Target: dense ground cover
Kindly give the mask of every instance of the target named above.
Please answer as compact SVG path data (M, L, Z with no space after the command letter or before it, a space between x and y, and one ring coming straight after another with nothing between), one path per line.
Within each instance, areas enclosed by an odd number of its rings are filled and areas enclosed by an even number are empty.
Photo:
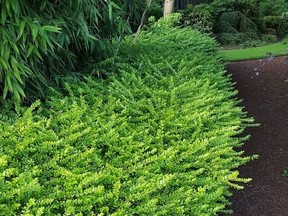
M243 157L241 152L235 151L246 139L238 137L246 125L252 122L238 106L238 101L234 98L236 93L230 82L230 78L226 76L213 39L189 29L165 28L155 28L151 31L141 34L134 45L131 37L127 38L125 43L119 48L119 54L103 63L106 69L106 79L97 80L87 77L87 82L78 84L72 83L65 85L69 94L65 96L53 90L47 94L47 101L43 104L36 102L29 108L16 106L16 115L1 115L0 122L0 211L2 215L95 215L216 215L227 207L230 187L241 188L239 184L249 180L239 178L237 168L248 161L251 157Z

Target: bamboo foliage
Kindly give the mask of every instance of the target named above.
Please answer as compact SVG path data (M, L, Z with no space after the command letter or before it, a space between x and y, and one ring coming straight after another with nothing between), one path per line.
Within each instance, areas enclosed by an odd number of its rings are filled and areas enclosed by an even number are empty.
M55 48L55 42L51 41L51 37L48 36L50 32L59 32L60 29L55 26L45 25L41 25L39 21L35 20L31 17L26 17L22 15L28 10L28 6L25 1L2 1L0 7L1 5L0 48L1 52L0 61L0 79L4 88L2 88L4 99L10 91L18 100L21 96L25 96L23 89L25 82L28 77L33 78L40 74L39 68L36 66L43 61L42 55L51 51ZM43 39L47 37L47 40Z
M1 92L4 98L9 94L13 96L18 100L24 97L28 86L31 93L36 89L40 89L49 82L54 79L57 74L62 74L68 70L72 71L81 66L88 58L101 59L108 56L113 51L113 47L110 42L113 37L122 35L129 31L128 24L126 18L133 11L133 17L137 17L137 11L135 11L135 1L124 5L123 1L89 0L73 0L55 1L41 0L37 1L23 0L2 0L0 3L0 71Z

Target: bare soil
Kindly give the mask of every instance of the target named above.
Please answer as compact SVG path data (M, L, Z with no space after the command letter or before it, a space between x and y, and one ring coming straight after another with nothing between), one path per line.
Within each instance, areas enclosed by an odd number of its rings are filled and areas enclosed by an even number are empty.
M233 80L236 84L235 86L239 91L239 99L243 99L243 105L249 116L254 117L257 123L262 125L254 128L248 128L245 133L251 134L251 138L243 147L246 155L258 154L260 159L249 162L247 165L240 168L240 177L251 177L253 180L245 186L245 190L236 191L231 199L233 212L234 216L288 216L288 177L283 176L284 169L288 169L288 81L288 57L279 57L266 59L249 61L234 62L227 65L227 71L232 74Z

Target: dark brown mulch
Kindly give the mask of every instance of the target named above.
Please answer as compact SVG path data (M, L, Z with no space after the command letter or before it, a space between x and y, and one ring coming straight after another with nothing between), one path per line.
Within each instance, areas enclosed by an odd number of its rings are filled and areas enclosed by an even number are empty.
M239 216L288 216L288 177L283 177L283 170L288 168L288 82L284 82L288 79L288 57L279 57L272 59L246 61L230 63L227 67L227 71L233 75L233 81L237 82L236 87L239 91L239 98L243 100L243 104L249 116L255 117L256 122L261 123L260 127L247 129L246 133L251 134L251 138L243 147L247 155L258 154L260 159L248 163L247 165L240 168L240 177L252 177L253 181L247 184L244 190L236 191L231 199L233 203L232 208L234 212L232 215Z

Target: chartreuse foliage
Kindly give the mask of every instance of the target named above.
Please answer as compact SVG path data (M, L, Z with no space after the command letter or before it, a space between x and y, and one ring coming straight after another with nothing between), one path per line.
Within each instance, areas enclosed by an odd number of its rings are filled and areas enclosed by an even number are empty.
M74 84L67 84L68 96L64 96L54 91L50 93L51 99L44 104L36 102L28 109L17 107L19 117L0 120L0 212L4 215L195 215L215 215L224 210L229 203L226 198L230 196L229 187L242 188L238 184L249 180L239 178L237 168L248 161L250 157L243 157L241 152L236 152L235 148L241 146L245 138L238 138L246 125L252 123L245 116L234 97L236 93L231 86L230 79L224 76L223 66L215 53L216 48L213 40L196 32L185 29L162 28L140 35L135 46L131 43L132 39L128 38L126 42L120 49L120 56L115 59L115 65L121 74L110 76L105 80L95 80L88 78L86 83Z

